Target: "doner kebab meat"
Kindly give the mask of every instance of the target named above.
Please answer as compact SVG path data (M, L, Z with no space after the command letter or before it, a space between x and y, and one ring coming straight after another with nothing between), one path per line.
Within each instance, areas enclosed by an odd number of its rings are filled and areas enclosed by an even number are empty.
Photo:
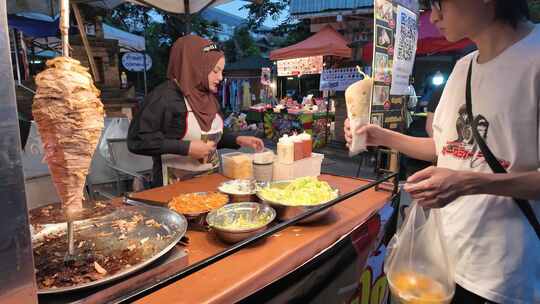
M354 131L361 125L369 123L369 118L373 83L373 79L362 73L364 75L363 79L352 84L347 88L345 92L346 106L351 129L353 132L352 142L350 146L350 156L356 155L365 150L366 148L365 136L358 135Z
M66 57L57 57L47 62L47 68L36 76L37 88L32 109L44 147L45 155L56 189L61 200L64 213L70 218L82 211L83 191L93 154L98 143L104 124L104 115L103 104L99 98L100 92L95 86L87 68L81 66L79 61Z

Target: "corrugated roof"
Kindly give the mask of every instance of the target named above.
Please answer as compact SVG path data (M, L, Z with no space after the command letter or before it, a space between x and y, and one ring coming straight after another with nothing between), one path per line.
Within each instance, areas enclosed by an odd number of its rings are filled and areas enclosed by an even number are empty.
M294 15L322 12L326 11L343 10L349 10L372 7L374 0L291 0L290 5L290 13Z
M217 21L215 22L226 24L234 27L242 25L246 23L246 19L229 13L220 9L214 8L209 8L200 13L203 18L209 21Z
M225 72L229 71L246 70L259 70L263 67L272 67L272 63L269 59L258 56L250 56L239 61L225 65Z

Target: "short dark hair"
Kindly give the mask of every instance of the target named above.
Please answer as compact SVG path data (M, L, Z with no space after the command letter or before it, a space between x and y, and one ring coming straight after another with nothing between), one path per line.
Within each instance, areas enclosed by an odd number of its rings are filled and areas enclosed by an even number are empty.
M508 24L515 28L516 28L519 22L522 21L529 20L530 16L528 4L528 0L495 0L495 19Z

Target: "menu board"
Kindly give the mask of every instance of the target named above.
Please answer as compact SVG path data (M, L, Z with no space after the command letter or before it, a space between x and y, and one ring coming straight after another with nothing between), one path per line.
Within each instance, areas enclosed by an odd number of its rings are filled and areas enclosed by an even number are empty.
M326 69L322 71L320 83L320 90L323 91L329 90L336 91L345 91L349 86L358 81L363 79L363 76L361 75L356 67L346 67L348 68Z
M314 56L312 57L308 57L277 61L278 76L299 76L309 74L320 74L323 69L323 56Z
M418 36L418 19L419 15L418 0L375 0L374 11L374 52L372 68L374 81L372 94L371 123L393 130L402 131L404 127L404 120L403 109L407 99L409 80L414 63Z

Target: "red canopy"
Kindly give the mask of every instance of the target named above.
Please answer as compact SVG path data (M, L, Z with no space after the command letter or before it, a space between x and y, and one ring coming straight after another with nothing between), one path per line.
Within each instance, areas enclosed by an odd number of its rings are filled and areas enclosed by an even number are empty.
M352 57L352 51L348 46L347 40L331 26L327 25L318 32L305 40L293 45L270 52L270 60L282 60L315 56L333 56L349 58Z
M442 36L438 29L430 21L430 17L431 11L425 11L421 13L419 21L419 35L416 55L431 55L437 53L461 50L466 47L472 44L471 40L466 39L453 43L446 40L444 36ZM367 43L362 50L362 58L364 62L371 62L373 55L373 43Z

